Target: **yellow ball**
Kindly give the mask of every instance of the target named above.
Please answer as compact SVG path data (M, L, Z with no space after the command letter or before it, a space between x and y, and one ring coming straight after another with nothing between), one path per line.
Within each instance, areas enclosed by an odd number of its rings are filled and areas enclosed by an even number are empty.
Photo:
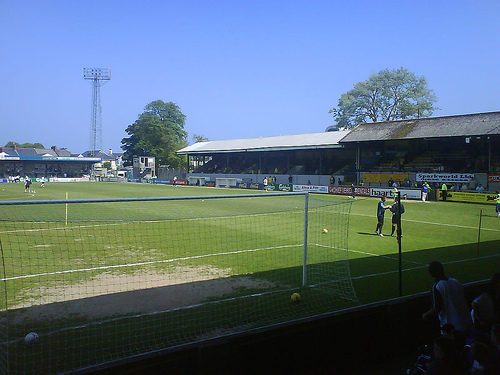
M328 233L328 231L325 227L322 231L324 234Z
M291 296L291 301L292 303L296 303L300 302L300 300L301 298L299 293L293 293Z

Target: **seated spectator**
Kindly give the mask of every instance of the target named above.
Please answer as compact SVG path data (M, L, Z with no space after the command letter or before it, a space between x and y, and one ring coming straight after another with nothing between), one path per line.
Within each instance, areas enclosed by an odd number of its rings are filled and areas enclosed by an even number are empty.
M490 339L493 346L492 361L493 368L494 374L500 374L500 323L494 324L490 332Z
M429 363L426 374L433 375L464 375L469 374L469 366L465 360L460 354L460 349L452 338L448 336L440 336L434 340L433 347L434 360Z
M484 187L480 184L476 187L476 191L480 193L484 192Z
M489 332L493 324L499 321L495 311L495 299L500 296L500 272L494 275L490 281L486 290L473 300L471 304L472 310L471 315L475 328L480 331Z
M480 341L476 341L470 345L471 354L471 358L473 362L471 368L471 375L487 375L494 374L493 365L492 363L490 349L486 343Z

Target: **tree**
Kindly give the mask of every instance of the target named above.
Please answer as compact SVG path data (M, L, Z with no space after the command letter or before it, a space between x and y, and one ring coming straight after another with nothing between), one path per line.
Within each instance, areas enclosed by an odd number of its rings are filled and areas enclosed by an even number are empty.
M171 102L166 103L160 100L156 100L148 104L135 122L127 127L126 131L129 137L123 138L121 142L125 160L131 163L134 155L153 156L157 159L157 165L167 165L176 168L180 167L183 161L175 152L188 145L187 139L187 133L184 129L185 123L185 116L177 105Z
M16 142L10 141L4 146L7 147L11 147L15 146L18 148L35 148L44 149L45 147L40 143L25 143L21 144Z
M386 69L371 75L368 80L355 84L353 89L341 95L337 107L330 110L338 126L352 128L361 123L368 122L389 121L432 116L434 110L439 110L434 105L437 99L433 92L428 86L425 77L418 77L413 73L404 68L390 70Z
M204 142L209 140L208 138L202 135L194 134L192 138L194 144L195 143L200 142Z

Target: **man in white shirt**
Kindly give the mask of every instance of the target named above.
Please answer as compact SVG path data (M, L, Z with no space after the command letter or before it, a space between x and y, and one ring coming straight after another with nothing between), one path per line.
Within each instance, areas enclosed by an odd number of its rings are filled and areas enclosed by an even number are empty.
M428 270L431 276L435 278L435 282L431 290L432 304L430 309L422 315L423 319L427 320L433 316L438 315L441 327L445 324L449 323L454 325L455 329L460 330L472 329L472 321L469 308L465 298L462 284L457 280L445 275L443 266L440 262L434 261L429 264Z

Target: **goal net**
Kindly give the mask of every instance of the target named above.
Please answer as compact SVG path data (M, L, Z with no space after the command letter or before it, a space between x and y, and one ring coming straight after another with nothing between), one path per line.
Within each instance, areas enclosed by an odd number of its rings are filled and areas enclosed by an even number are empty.
M1 202L0 237L2 280L0 291L0 373L22 374L67 372L232 334L326 314L359 304L349 276L347 233L350 203L319 199L296 193L274 193L245 195L128 199L9 202ZM30 332L37 332L39 341L26 343L25 336ZM300 303L291 302L292 293L300 294Z

